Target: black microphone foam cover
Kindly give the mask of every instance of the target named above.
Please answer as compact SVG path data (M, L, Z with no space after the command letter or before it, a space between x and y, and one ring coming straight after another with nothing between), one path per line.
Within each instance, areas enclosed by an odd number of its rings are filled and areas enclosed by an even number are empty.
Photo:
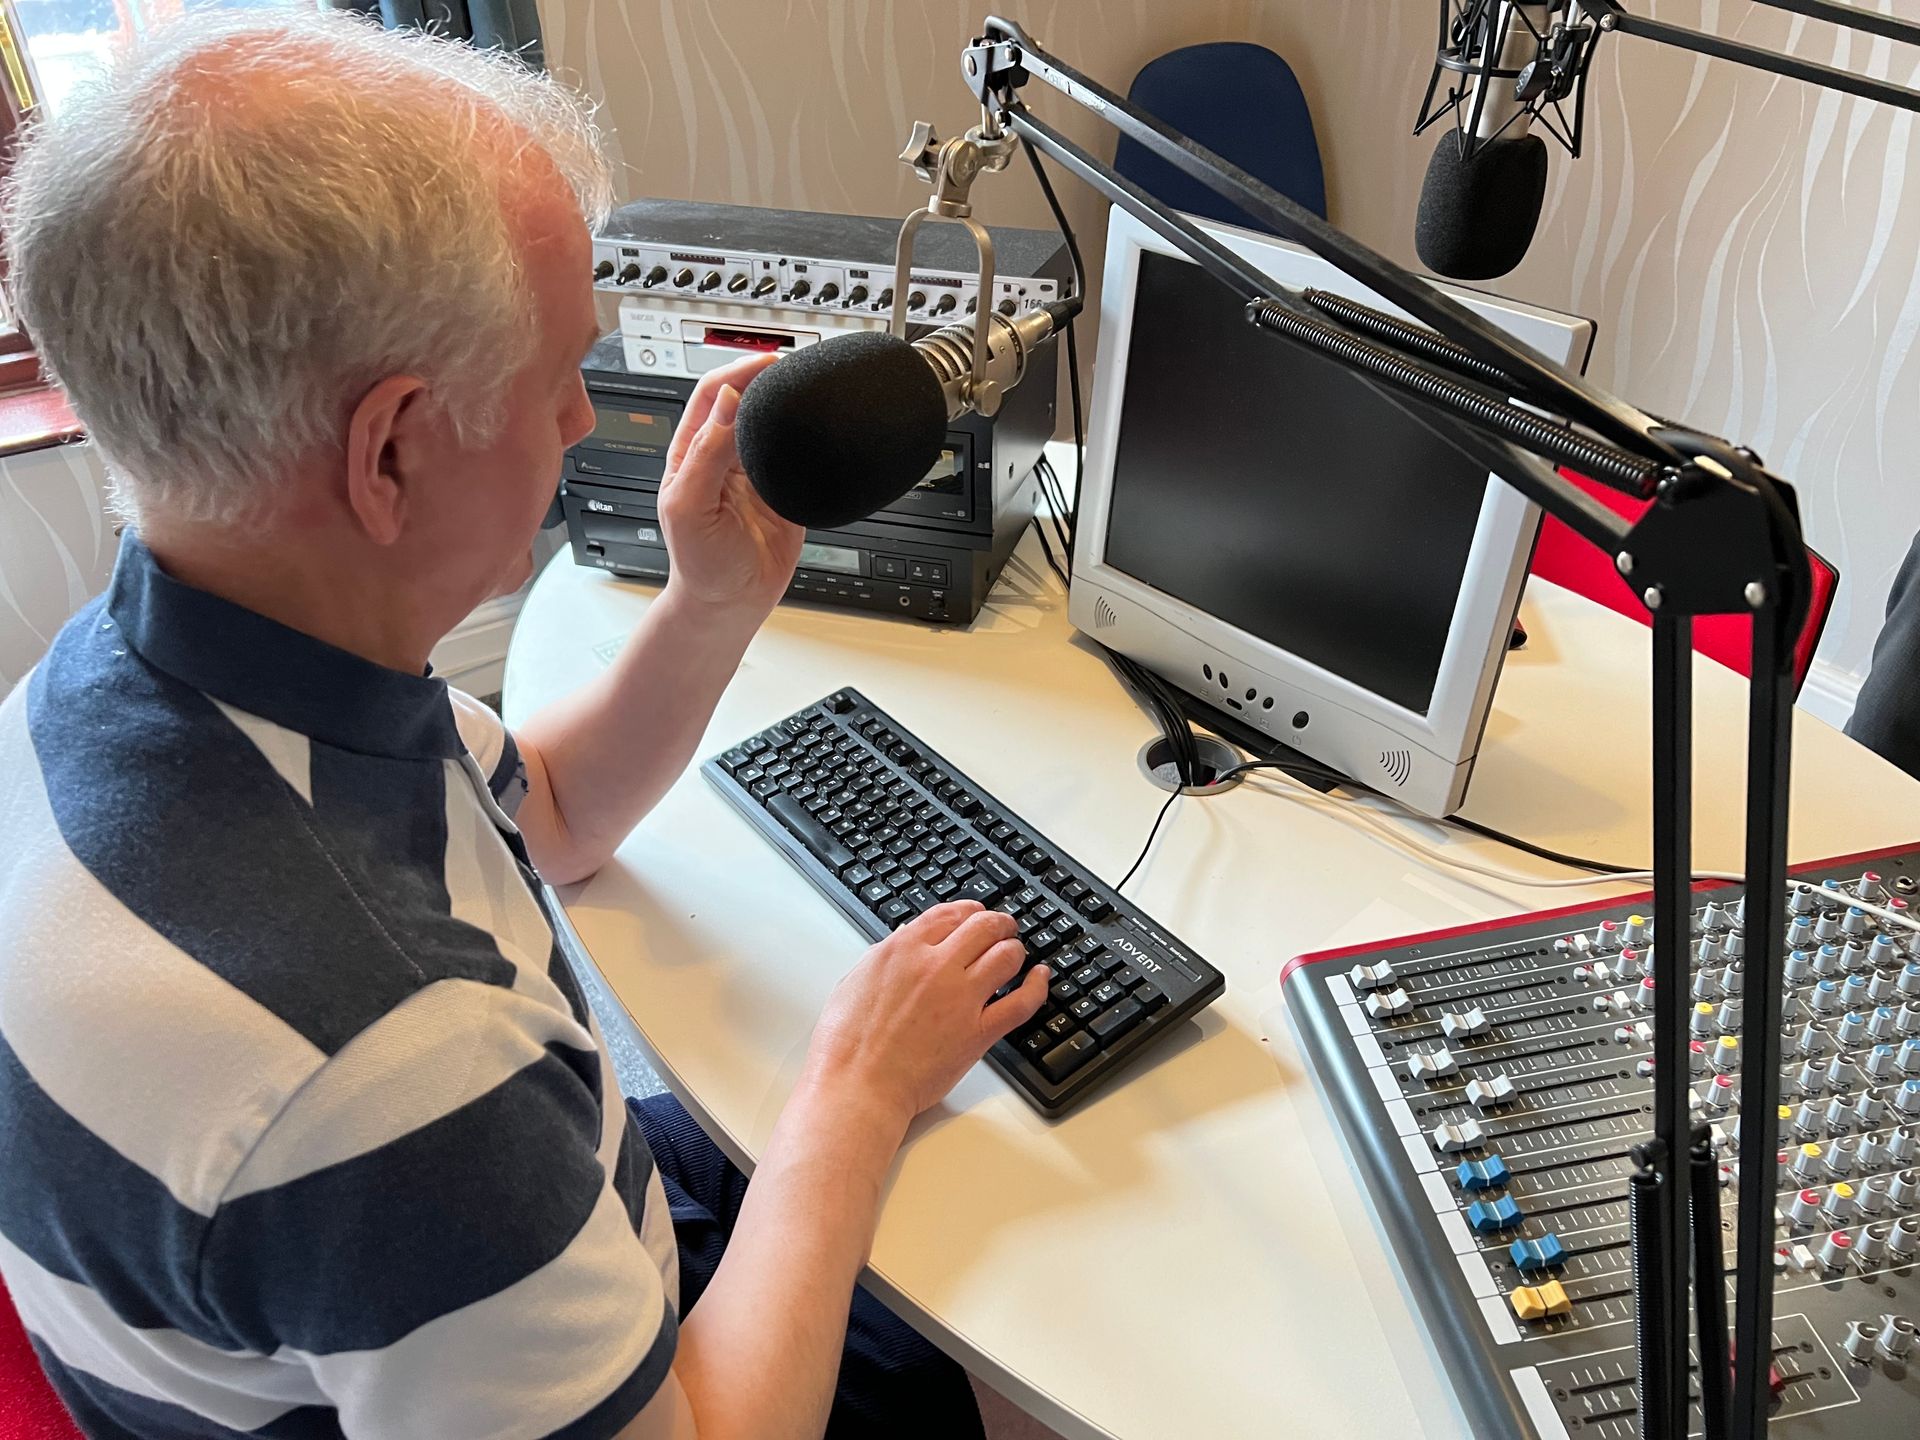
M793 352L755 377L743 394L736 422L736 441L747 475L770 508L788 520L810 528L831 529L871 515L914 488L937 464L946 440L947 410L941 387L926 359L905 341L879 331L840 335Z
M1420 195L1416 228L1416 248L1422 262L1437 274L1463 280L1487 280L1507 274L1522 261L1535 233L1543 205L1548 170L1547 147L1537 134L1480 142L1470 159L1464 159L1458 134L1444 135L1431 158Z

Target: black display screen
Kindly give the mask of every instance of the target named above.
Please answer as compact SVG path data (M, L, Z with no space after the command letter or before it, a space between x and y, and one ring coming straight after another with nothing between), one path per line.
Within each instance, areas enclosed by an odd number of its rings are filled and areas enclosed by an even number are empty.
M1241 302L1222 284L1183 260L1148 251L1141 256L1106 539L1106 564L1418 714L1429 709L1488 481L1487 471L1338 367L1248 323Z

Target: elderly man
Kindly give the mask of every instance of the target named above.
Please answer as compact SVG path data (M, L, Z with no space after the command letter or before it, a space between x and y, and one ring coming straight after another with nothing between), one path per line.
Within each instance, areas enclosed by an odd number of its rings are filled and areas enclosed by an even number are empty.
M631 1121L589 1012L554 943L537 885L590 875L682 771L748 641L788 582L802 536L761 506L738 468L731 423L752 364L703 382L672 448L661 504L674 575L605 676L515 733L426 673L430 647L481 600L519 585L565 449L592 425L578 365L595 336L588 235L609 193L591 122L567 93L507 59L332 17L194 22L156 35L29 137L10 186L4 223L16 302L115 474L130 530L108 594L80 613L0 714L0 1271L60 1393L93 1437L748 1437L979 1434L964 1376L856 1292L887 1170L909 1122L1043 999L1044 967L998 1000L1025 960L1007 917L962 904L932 909L855 964L832 999L750 1188L678 1112Z

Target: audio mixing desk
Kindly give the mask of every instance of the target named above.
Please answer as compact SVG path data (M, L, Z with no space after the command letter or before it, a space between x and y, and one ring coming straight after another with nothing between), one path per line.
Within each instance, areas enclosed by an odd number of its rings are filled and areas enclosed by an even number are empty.
M1731 1310L1735 1188L1747 1182L1733 1161L1741 1115L1737 1073L1747 966L1740 887L1703 888L1681 944L1653 934L1645 895L1298 958L1282 977L1289 1009L1385 1231L1388 1244L1477 1438L1623 1440L1636 1436L1634 1325L1627 1208L1628 1149L1652 1134L1651 992L1679 955L1690 994L1692 1105L1719 1140ZM1778 1173L1758 1180L1777 1190L1773 1436L1890 1440L1920 1434L1920 934L1859 907L1903 912L1920 887L1920 847L1797 868L1788 924Z

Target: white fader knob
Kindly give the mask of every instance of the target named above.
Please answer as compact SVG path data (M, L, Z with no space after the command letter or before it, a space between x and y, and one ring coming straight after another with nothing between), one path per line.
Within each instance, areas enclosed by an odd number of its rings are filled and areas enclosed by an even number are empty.
M1454 1153L1478 1147L1484 1140L1484 1132L1478 1122L1471 1119L1437 1126L1430 1133L1430 1138L1435 1148L1442 1153Z
M1458 1064L1450 1051L1443 1047L1432 1051L1412 1055L1405 1064L1409 1079L1430 1083L1458 1073Z
M1484 1113L1512 1103L1517 1097L1513 1081L1503 1073L1473 1080L1466 1088L1466 1100L1477 1110Z
M1397 987L1369 995L1365 1003L1365 1007L1370 1016L1377 1020L1400 1017L1410 1012L1412 1008L1411 996L1403 989Z
M1397 978L1391 962L1381 962L1374 965L1356 965L1349 971L1348 980L1356 991L1369 992L1384 989L1394 984Z
M1447 1012L1441 1016L1441 1025L1443 1032L1450 1041L1481 1036L1488 1032L1490 1024L1482 1009L1476 1006L1462 1012Z

